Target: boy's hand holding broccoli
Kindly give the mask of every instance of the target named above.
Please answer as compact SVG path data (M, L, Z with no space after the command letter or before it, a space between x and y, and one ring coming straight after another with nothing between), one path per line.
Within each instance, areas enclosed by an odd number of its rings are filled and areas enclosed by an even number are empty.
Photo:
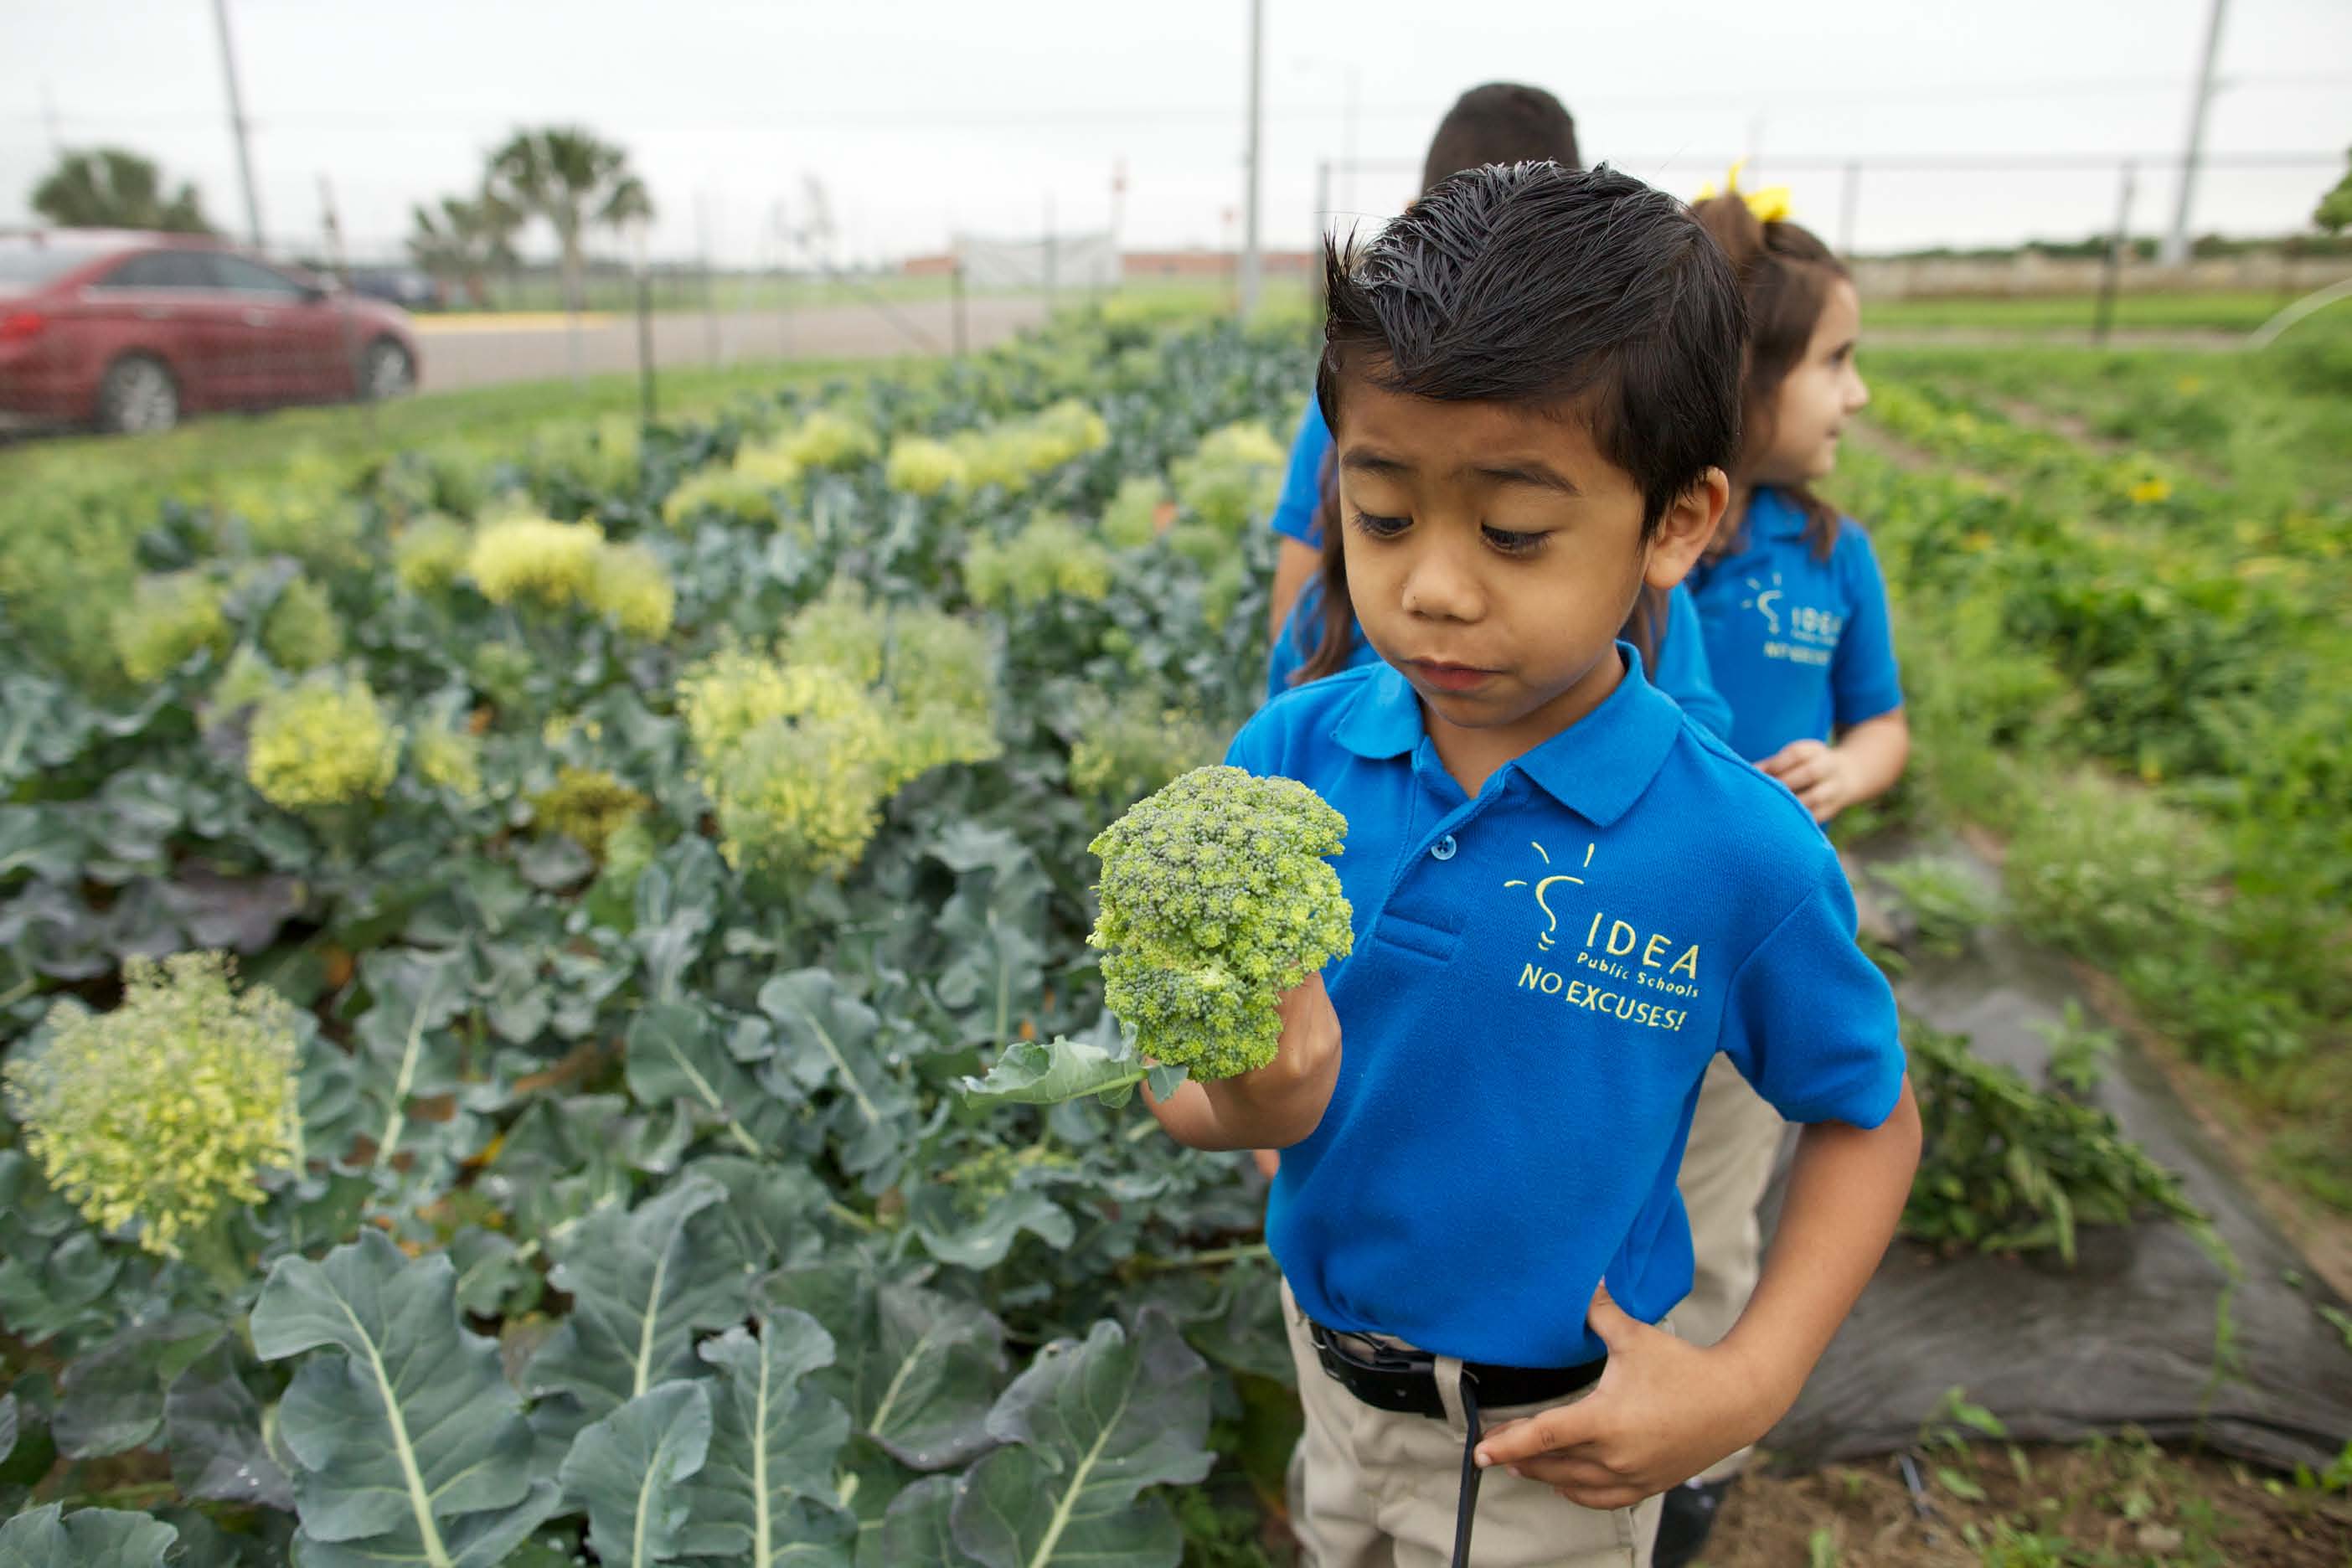
M1213 766L1185 774L1140 804L1098 836L1091 848L1103 860L1099 918L1089 941L1101 951L1107 1005L1134 1034L1139 1050L1159 1063L1187 1068L1190 1079L1163 1100L1145 1092L1156 1116L1179 1142L1202 1149L1286 1147L1311 1134L1328 1106L1340 1061L1340 1030L1318 971L1351 947L1350 910L1326 857L1340 851L1346 820L1304 784Z

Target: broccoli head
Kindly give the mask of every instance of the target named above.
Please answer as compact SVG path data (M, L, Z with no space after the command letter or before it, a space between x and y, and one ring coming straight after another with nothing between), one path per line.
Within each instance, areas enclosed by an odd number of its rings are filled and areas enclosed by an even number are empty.
M1256 777L1237 767L1212 766L1190 771L1145 799L1099 834L1089 847L1102 861L1098 918L1088 942L1102 952L1107 1005L1136 1033L1139 1049L1200 1079L1223 1079L1264 1066L1276 1054L1280 1034L1277 996L1351 947L1351 912L1327 857L1340 852L1347 826L1344 816L1305 785L1287 779Z

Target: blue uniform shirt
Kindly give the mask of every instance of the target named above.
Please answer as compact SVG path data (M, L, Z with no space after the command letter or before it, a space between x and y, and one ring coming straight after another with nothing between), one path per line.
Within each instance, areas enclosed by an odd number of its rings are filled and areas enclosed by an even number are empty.
M1268 524L1276 532L1311 546L1320 542L1314 517L1319 501L1321 465L1334 441L1317 398L1310 394L1296 432L1281 493Z
M1729 742L1745 758L1760 762L1799 738L1830 742L1838 730L1890 712L1903 703L1883 576L1865 532L1850 520L1842 523L1832 556L1822 561L1807 540L1804 510L1774 489L1759 489L1750 500L1745 544L1738 552L1694 568L1686 583L1696 604L1713 680L1734 715Z
M1345 1044L1333 1099L1314 1134L1284 1152L1266 1224L1269 1245L1306 1312L1336 1329L1391 1333L1434 1352L1522 1367L1575 1365L1604 1353L1585 1316L1597 1279L1634 1317L1655 1323L1690 1289L1690 1236L1675 1183L1704 1071L1720 1050L1786 1118L1877 1126L1895 1106L1904 1066L1891 992L1855 943L1853 898L1832 848L1795 798L1696 726L1643 679L1632 648L1619 645L1628 667L1619 687L1592 714L1496 772L1471 800L1439 762L1412 687L1384 663L1298 687L1259 710L1229 748L1230 763L1307 783L1346 816L1350 827L1336 868L1353 910L1354 951L1324 971Z
M1730 705L1718 694L1712 681L1706 648L1696 606L1685 588L1678 585L1669 593L1666 631L1659 648L1654 685L1717 738L1729 740L1734 721ZM1269 656L1267 695L1269 700L1291 689L1294 674L1306 662L1307 643L1319 637L1322 594L1319 576L1307 583ZM1353 668L1381 661L1358 624L1351 624L1349 650L1345 668Z

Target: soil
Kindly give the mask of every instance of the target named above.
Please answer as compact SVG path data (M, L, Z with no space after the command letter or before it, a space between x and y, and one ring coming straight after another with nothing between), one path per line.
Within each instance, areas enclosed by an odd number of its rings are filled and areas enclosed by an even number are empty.
M2174 1456L2136 1444L2021 1448L2028 1479L2021 1479L2002 1448L1981 1447L1961 1460L1947 1451L1917 1468L1924 1489L1924 1516L1894 1458L1790 1477L1751 1474L1727 1498L1702 1562L1708 1568L1808 1568L1815 1563L1843 1568L2030 1568L2039 1564L2163 1568L2194 1563L2225 1568L2343 1568L2352 1562L2352 1499L2281 1482L2231 1462L2200 1456ZM1936 1479L1936 1464L1946 1464L1972 1478L1986 1496L1981 1503L1955 1495ZM2007 1552L1992 1547L2003 1527L2039 1537L2042 1551L2011 1540ZM1816 1550L1817 1532L1824 1532L1834 1555Z

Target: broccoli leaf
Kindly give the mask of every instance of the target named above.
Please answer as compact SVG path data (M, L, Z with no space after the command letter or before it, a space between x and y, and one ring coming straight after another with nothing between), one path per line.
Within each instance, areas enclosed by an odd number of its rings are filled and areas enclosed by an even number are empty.
M1132 1338L1116 1321L1099 1321L1083 1342L1066 1340L1050 1344L1005 1392L988 1418L988 1433L1008 1445L987 1455L968 1474L951 1511L953 1540L987 1568L1041 1568L1085 1563L1091 1568L1174 1568L1182 1552L1181 1532L1163 1499L1139 1496L1149 1486L1199 1482L1214 1462L1208 1447L1209 1379L1206 1367L1164 1314L1149 1310L1139 1316Z
M777 1305L799 1308L823 1324L840 1349L840 1362L814 1377L841 1398L860 1429L894 1458L919 1470L940 1469L962 1463L990 1445L987 1419L1004 1367L1003 1326L983 1309L917 1286L882 1282L856 1262L783 1271L768 1283L769 1299Z
M559 1472L567 1499L589 1512L591 1545L603 1563L617 1568L652 1568L675 1560L682 1551L690 1510L684 1486L704 1465L713 1426L709 1390L701 1382L668 1380L649 1389L579 1433Z
M530 1363L528 1381L533 1392L571 1394L589 1418L599 1418L663 1381L697 1374L693 1340L697 1331L735 1323L745 1312L746 1277L717 1208L727 1191L716 1182L690 1174L665 1194L627 1211L615 1205L594 1210L558 1248L551 1282L573 1297L572 1311Z
M856 1537L856 1521L835 1503L833 1465L850 1431L849 1416L837 1401L802 1382L805 1374L834 1361L834 1342L814 1318L791 1308L768 1313L755 1334L739 1326L702 1344L698 1353L719 1375L711 1384L714 1424L708 1462L688 1489L694 1521L682 1550L690 1556L721 1558L767 1568L782 1562L822 1562L826 1549Z
M916 1563L945 1568L970 1568L976 1561L954 1543L950 1519L960 1486L956 1477L932 1476L917 1480L898 1493L877 1527L868 1530L859 1543L856 1568L897 1568Z
M101 1509L85 1509L67 1516L59 1504L48 1504L0 1523L0 1568L79 1568L83 1564L104 1563L109 1568L163 1568L166 1552L177 1541L177 1532L169 1526L144 1514Z
M443 1253L409 1261L387 1237L372 1230L318 1261L289 1256L275 1264L250 1320L257 1353L272 1362L322 1349L303 1362L278 1408L279 1435L300 1471L296 1486L302 1561L310 1568L351 1568L397 1559L440 1568L489 1568L557 1510L558 1488L531 1475L532 1438L517 1394L502 1375L496 1344L458 1326L453 1265Z
M1049 1041L1018 1041L1007 1046L984 1078L963 1077L961 1083L967 1098L1048 1106L1092 1094L1112 1106L1123 1104L1153 1070L1124 1047L1114 1048L1088 1040L1057 1037ZM1154 1078L1153 1092L1163 1095L1183 1079L1180 1068L1165 1090Z

